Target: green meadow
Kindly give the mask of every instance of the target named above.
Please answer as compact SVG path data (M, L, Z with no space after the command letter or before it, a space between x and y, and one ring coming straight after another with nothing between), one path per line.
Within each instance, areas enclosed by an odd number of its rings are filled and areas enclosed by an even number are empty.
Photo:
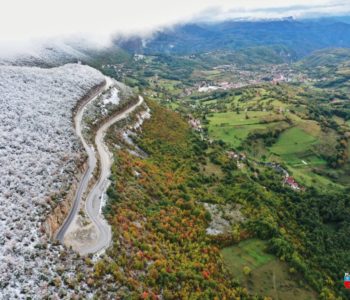
M291 300L298 299L302 300L317 299L316 293L302 283L298 274L291 274L286 263L280 261L274 256L267 253L267 243L257 239L250 239L241 242L237 245L225 248L221 250L225 265L234 278L238 278L239 282L248 289L249 293L269 296L274 299L282 299ZM249 274L246 273L249 269Z
M275 259L273 255L268 254L266 251L267 246L265 242L257 239L251 239L239 243L238 245L229 247L222 249L222 254L226 265L230 272L235 275L241 278L243 277L243 268L248 267L252 270L257 268Z
M281 134L277 142L271 147L271 151L276 154L287 158L287 162L294 157L296 153L301 153L310 150L313 144L317 143L317 139L303 130L297 127L292 127Z
M257 111L253 111L243 112L243 111L238 114L235 112L230 112L216 113L211 117L208 118L212 126L223 125L237 126L244 125L248 125L257 124L261 122L263 118L272 118L276 116L276 114L272 112Z
M257 130L266 128L266 125L256 124L255 125L235 126L210 126L209 129L209 133L210 137L214 139L221 140L234 147L238 147L241 145L251 132L253 132Z
M266 129L267 127L274 126L281 117L273 112L253 111L249 111L247 112L242 112L238 114L235 112L230 112L216 113L209 117L208 116L209 124L209 134L211 138L215 139L222 140L230 145L234 147L239 147L243 143L250 133L254 132L258 130Z

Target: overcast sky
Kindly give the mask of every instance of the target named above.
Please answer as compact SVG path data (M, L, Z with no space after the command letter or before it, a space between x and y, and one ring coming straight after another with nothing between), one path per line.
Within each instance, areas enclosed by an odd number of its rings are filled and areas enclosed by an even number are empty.
M171 25L178 22L192 20L213 20L229 18L264 18L288 16L292 15L296 17L309 16L317 14L343 14L350 11L350 0L240 0L127 0L0 0L0 44L27 40L35 38L42 38L84 33L102 40L106 38L112 33L118 31L127 33L137 31L146 32L164 25Z

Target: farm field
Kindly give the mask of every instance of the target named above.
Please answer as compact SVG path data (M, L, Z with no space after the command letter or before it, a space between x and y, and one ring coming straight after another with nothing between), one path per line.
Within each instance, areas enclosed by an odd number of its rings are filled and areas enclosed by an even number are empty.
M281 134L277 141L270 149L271 153L275 154L281 157L287 164L292 166L313 165L321 165L326 163L316 155L313 151L313 145L317 144L318 142L317 138L298 127L292 127Z
M310 149L317 141L313 136L307 133L303 130L297 127L293 127L283 132L277 142L271 147L271 151L276 154L283 156L294 155L292 154L304 152Z
M209 119L212 125L220 125L222 124L234 126L243 125L247 125L258 124L262 122L260 121L272 119L271 120L277 119L278 115L272 112L254 111L248 111L247 113L243 112L239 114L235 112L230 112L218 113L214 114L211 118L210 116Z
M241 284L247 288L251 294L263 294L274 299L285 299L289 300L300 299L317 299L316 295L309 287L300 285L297 282L298 276L290 273L286 264L266 252L267 244L263 241L256 239L251 239L239 243L238 245L225 248L221 251L226 265L232 275L239 280ZM250 271L249 275L244 274L244 268L248 271L247 266Z
M208 131L209 138L222 141L239 151L244 150L256 158L262 160L275 161L286 164L289 170L302 186L315 186L321 189L342 186L336 183L343 183L336 178L345 178L340 172L333 172L332 177L326 175L331 173L323 172L328 168L326 159L335 155L339 136L336 130L328 127L325 131L321 126L322 122L308 113L308 106L304 104L303 98L296 94L303 90L293 89L283 90L289 97L283 97L277 87L260 87L245 90L222 98L210 99L202 101L203 109L207 111ZM264 136L255 136L250 139L250 135L258 132L268 134ZM276 136L272 133L286 129ZM209 109L217 112L208 111Z
M209 122L209 136L212 138L222 140L230 145L234 147L238 147L242 144L249 134L255 131L265 129L269 127L278 127L278 123L281 123L282 117L272 112L254 111L249 111L246 118L246 113L242 113L238 114L235 112L215 113L213 116L208 118Z
M315 146L325 142L324 138L320 132L319 126L311 122L304 122L283 132L275 144L269 148L271 155L274 159L280 160L288 165L290 171L297 181L306 186L313 186L319 189L324 189L330 187L342 188L342 186L335 183L327 177L316 174L313 170L313 168L326 167L327 162L318 155L318 152ZM329 134L327 137L330 143L333 137Z
M335 183L326 177L325 176L321 176L313 172L311 168L308 166L300 167L302 166L298 167L289 167L289 169L292 173L293 177L299 182L306 186L312 186L317 188L321 190L326 189L330 187L341 189L344 187L339 184Z
M209 133L210 137L219 140L221 140L234 147L239 147L246 138L248 137L249 133L253 132L253 131L266 128L266 125L258 124L251 124L253 125L237 126L210 126L209 131Z

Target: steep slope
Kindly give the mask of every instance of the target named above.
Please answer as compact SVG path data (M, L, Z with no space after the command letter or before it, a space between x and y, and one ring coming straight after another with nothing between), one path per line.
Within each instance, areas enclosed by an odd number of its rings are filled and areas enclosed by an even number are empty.
M72 121L72 111L78 101L92 89L105 81L103 75L92 68L80 65L67 65L58 68L46 69L23 67L0 67L0 107L1 111L0 120L0 234L0 299L13 299L23 293L28 297L43 297L49 290L47 283L58 274L53 269L60 265L59 249L50 246L42 231L42 224L55 202L60 200L60 195L69 189L75 172L82 159L81 154L81 146L74 132Z
M0 56L0 66L21 66L42 67L47 68L60 66L69 63L76 63L79 61L86 63L92 66L100 66L102 62L106 64L113 63L122 63L130 60L131 55L127 53L116 45L113 45L109 47L103 47L84 43L84 41L80 42L79 40L68 41L60 40L45 41L37 44L29 44L27 48L22 49L21 51L10 54Z
M350 61L350 49L344 48L336 48L332 49L327 49L316 51L309 56L308 56L299 63L299 65L305 68L312 68L326 66L336 66Z

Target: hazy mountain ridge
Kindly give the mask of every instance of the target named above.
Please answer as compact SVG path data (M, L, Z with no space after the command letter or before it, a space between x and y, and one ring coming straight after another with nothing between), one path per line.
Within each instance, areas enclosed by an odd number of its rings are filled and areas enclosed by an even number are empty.
M335 66L350 61L350 49L344 48L332 48L330 49L324 49L316 51L309 56L300 61L300 65L306 68L311 68L321 66Z
M218 50L237 50L249 47L263 46L287 46L295 58L299 58L319 49L329 47L350 47L350 24L336 20L335 21L321 20L306 20L302 21L288 20L271 20L252 22L242 22L230 21L208 24L187 24L175 26L174 28L158 31L152 38L145 41L140 37L135 37L127 39L117 39L116 43L126 50L137 53L154 54L160 53L179 54L190 54L194 53Z
M269 62L272 57L273 63L291 62L298 60L320 49L337 47L342 48L350 47L350 22L345 18L302 20L289 19L254 21L229 21L214 23L194 23L182 24L154 32L151 37L145 37L141 35L125 36L116 36L112 44L105 47L97 47L80 45L78 41L51 41L38 46L31 50L9 58L4 57L0 59L0 65L40 66L45 67L51 67L73 62L82 61L88 63L103 59L104 64L109 56L111 64L116 60L121 62L130 61L132 54L161 55L188 55L216 51L233 51L239 56L246 56L246 51L251 56L259 56L262 60Z

